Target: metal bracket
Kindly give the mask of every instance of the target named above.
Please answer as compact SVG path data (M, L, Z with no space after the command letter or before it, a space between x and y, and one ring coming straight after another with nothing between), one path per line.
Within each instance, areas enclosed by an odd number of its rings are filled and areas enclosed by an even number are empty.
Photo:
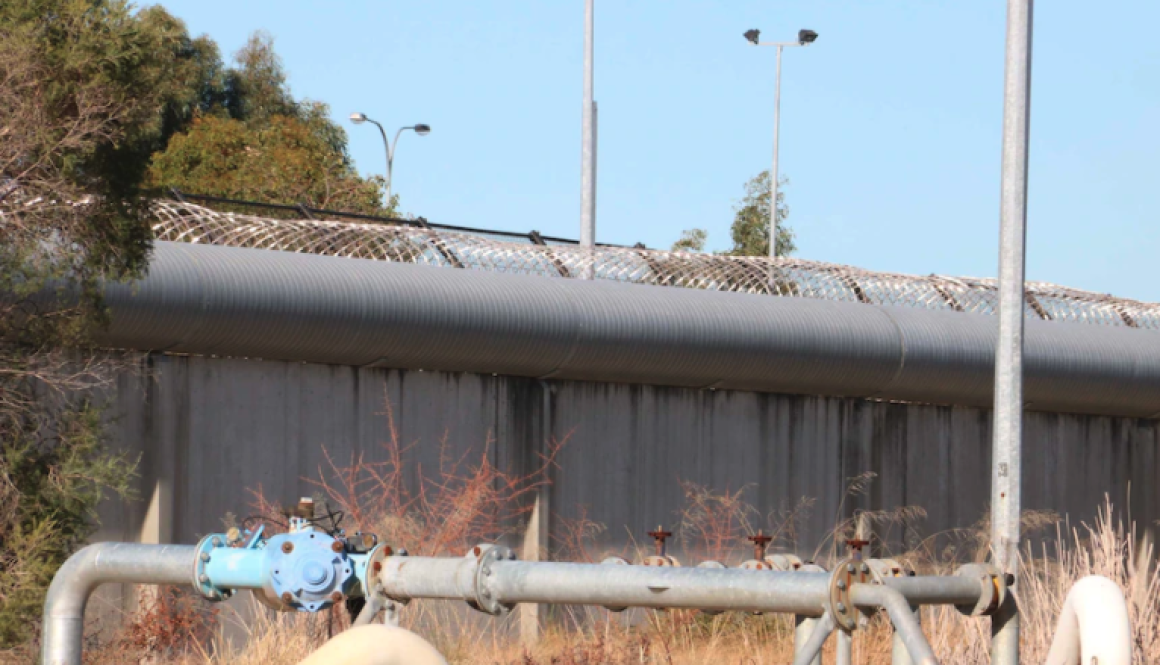
M980 581L982 589L978 603L973 607L966 605L957 605L955 609L968 616L992 615L996 612L1006 599L1008 588L1006 577L1000 569L993 565L984 563L962 565L956 572L956 576L976 578Z
M854 631L857 627L861 613L853 604L850 599L850 588L855 584L866 584L871 581L870 566L856 557L844 560L835 568L831 576L829 596L827 600L826 608L838 628L847 632Z
M495 616L506 616L514 606L513 604L504 604L498 601L490 587L489 580L492 574L492 564L501 561L516 561L516 555L511 549L503 546L494 545L489 547L479 555L479 560L475 573L476 609Z

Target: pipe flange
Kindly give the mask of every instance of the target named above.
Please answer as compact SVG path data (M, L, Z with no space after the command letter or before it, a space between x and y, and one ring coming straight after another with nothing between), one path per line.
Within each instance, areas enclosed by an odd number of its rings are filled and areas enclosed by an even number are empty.
M351 557L355 562L356 575L363 594L369 598L373 590L379 586L378 578L385 566L388 558L394 556L406 556L406 550L394 551L392 547L384 543L378 543L369 551L365 557ZM410 598L402 600L391 600L398 605L405 605L410 602Z
M955 572L956 576L968 577L979 580L981 588L979 600L975 606L965 605L955 605L956 609L967 616L993 615L1005 601L1008 591L1006 577L1000 569L993 565L984 563L975 563L962 566Z
M625 566L632 565L629 561L621 557L613 556L604 559L601 563L601 565L623 565ZM625 611L628 607L618 607L604 606L608 611L617 613Z
M206 599L212 602L219 602L232 597L232 591L228 589L221 589L213 585L206 571L206 566L212 558L214 549L225 547L227 543L226 536L222 534L210 534L201 539L196 548L192 583L194 588Z
M868 584L871 580L871 571L869 566L866 562L851 558L843 561L835 567L831 577L826 609L834 620L837 627L847 632L855 630L862 614L852 603L850 597L850 589L855 584Z
M679 560L672 556L666 555L653 555L644 558L641 565L657 567L681 567L681 564Z
M516 561L516 555L511 549L503 546L494 545L489 547L480 554L475 574L475 583L476 599L475 608L483 612L496 616L506 616L514 606L514 604L506 604L499 602L489 583L493 573L492 565L499 561Z
M724 564L718 561L708 560L710 561L705 561L697 565L696 568L703 569L725 569L726 567ZM723 610L707 610L703 609L700 611L704 614L712 616L718 615L723 613Z

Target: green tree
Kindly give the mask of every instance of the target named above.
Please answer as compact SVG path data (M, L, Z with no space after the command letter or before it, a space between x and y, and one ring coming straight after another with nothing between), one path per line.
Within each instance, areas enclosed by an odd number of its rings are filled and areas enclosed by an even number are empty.
M239 199L285 203L304 203L310 206L362 213L382 213L382 180L360 178L343 154L335 151L307 120L274 114L260 124L248 124L236 119L209 116L196 119L188 131L174 136L165 150L154 157L149 173L149 184L159 187L174 187L185 191Z
M45 589L57 566L93 532L96 506L106 497L127 495L134 461L106 447L98 395L126 362L93 348L91 333L106 322L98 287L102 280L130 278L144 271L150 245L150 230L138 190L151 153L175 129L215 102L202 97L217 74L212 43L189 39L181 23L157 7L136 13L124 2L112 0L6 0L0 4L0 647L16 643L36 633Z
M704 252L707 239L707 232L699 228L684 230L681 236L672 246L670 251L679 252L688 252L697 253Z
M719 254L731 256L768 256L769 247L770 191L770 176L768 171L764 171L747 182L745 186L745 195L735 207L731 232L732 248ZM789 208L785 203L783 186L789 182L784 177L779 185L777 213L778 225L777 256L788 256L796 251L795 236L793 231L785 222L789 215ZM682 232L682 237L673 246L673 251L703 251L708 234L704 229L694 228Z
M731 227L731 237L734 246L724 254L735 256L768 256L769 250L770 190L770 176L768 171L764 171L746 183L744 197L735 208L734 220ZM789 215L789 208L785 203L783 186L789 182L784 177L779 184L777 207L778 233L777 242L777 256L786 256L796 251L793 231L785 222Z
M330 119L327 105L309 100L296 101L288 88L283 64L274 49L273 40L266 32L255 32L234 57L235 67L206 66L201 81L203 103L192 118L153 155L147 178L148 185L155 188L174 187L191 193L284 204L303 204L368 214L394 215L395 200L385 207L382 202L383 180L359 177L348 152L346 132Z
M250 36L245 46L233 56L237 66L226 73L224 84L224 104L229 116L235 119L260 122L272 116L298 117L300 109L289 90L282 61L275 51L272 36L263 31L257 31Z

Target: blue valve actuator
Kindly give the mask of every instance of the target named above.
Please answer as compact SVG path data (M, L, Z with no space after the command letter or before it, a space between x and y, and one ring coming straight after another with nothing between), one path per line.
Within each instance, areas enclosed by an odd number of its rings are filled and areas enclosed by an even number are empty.
M361 596L369 553L348 553L346 543L322 531L310 529L263 538L260 527L242 546L231 546L225 534L214 534L203 539L199 545L194 584L204 596L212 600L223 600L239 589L251 589L268 605L283 611L317 612L348 596Z

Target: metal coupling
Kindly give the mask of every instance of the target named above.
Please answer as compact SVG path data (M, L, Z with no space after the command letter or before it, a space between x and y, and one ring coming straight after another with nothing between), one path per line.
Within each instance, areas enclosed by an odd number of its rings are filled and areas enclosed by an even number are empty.
M516 560L516 554L509 548L497 545L476 547L474 551L478 553L478 562L475 572L475 603L468 603L478 610L496 616L506 616L515 605L500 602L491 584L493 577L494 570L493 566L499 562Z
M962 566L956 571L955 576L977 579L980 583L981 589L979 599L975 606L963 605L955 605L956 609L967 616L989 616L995 613L1004 602L1008 592L1008 586L1006 575L996 566L986 563L975 563Z

